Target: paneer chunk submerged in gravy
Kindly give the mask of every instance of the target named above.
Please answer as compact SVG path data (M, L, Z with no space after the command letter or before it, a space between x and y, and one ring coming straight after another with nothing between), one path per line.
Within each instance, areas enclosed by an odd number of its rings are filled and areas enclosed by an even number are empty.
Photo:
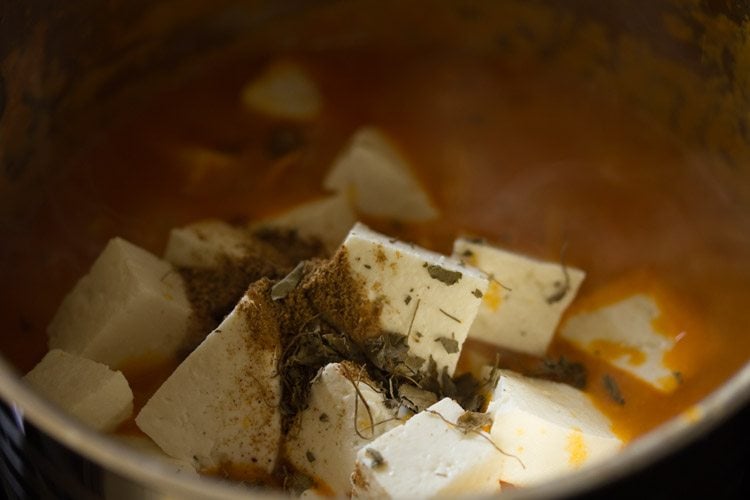
M317 495L362 498L408 498L501 493L504 488L531 487L610 458L639 435L689 407L682 395L695 369L681 345L684 337L700 334L703 323L687 312L686 303L660 274L621 264L606 245L565 252L580 242L555 230L552 212L519 213L519 223L484 232L489 217L470 217L510 201L511 191L496 197L475 178L445 167L435 176L417 161L432 140L416 132L407 140L373 108L344 120L328 110L354 105L332 93L326 67L285 58L262 67L234 87L238 122L269 123L268 166L242 177L243 163L259 162L256 153L181 142L166 162L179 159L185 196L235 197L226 212L189 207L181 221L156 236L164 252L124 235L111 238L91 267L62 299L48 329L50 351L26 377L27 382L84 423L167 460L182 472L217 476L307 497ZM513 175L491 181L530 196L516 205L534 204L535 190ZM435 146L460 169L473 169L472 159ZM536 235L558 251L534 251L534 237L513 238L513 233ZM664 401L669 410L647 420L636 415ZM372 89L392 108L393 94L382 81ZM232 216L241 205L268 203L271 208ZM477 171L490 176L482 159L473 156ZM311 197L284 193L286 184ZM58 384L75 377L59 398ZM468 145L476 139L456 133Z

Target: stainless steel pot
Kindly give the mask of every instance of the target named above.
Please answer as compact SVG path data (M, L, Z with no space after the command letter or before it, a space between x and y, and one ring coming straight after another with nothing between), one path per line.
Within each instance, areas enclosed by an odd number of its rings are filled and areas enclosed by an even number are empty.
M403 49L505 51L509 57L561 58L590 43L585 33L602 33L596 48L572 58L571 72L593 72L615 85L625 100L672 129L681 138L717 155L729 167L717 176L736 187L745 210L750 206L750 59L750 7L746 3L717 1L605 2L586 0L537 2L415 1L405 13L401 2L208 1L70 1L65 3L34 0L23 2L5 1L0 8L0 225L22 231L24 224L33 224L33 207L44 202L43 194L63 172L56 171L54 158L76 150L82 139L68 133L70 123L98 123L106 119L106 111L127 102L130 92L151 78L166 78L172 68L229 46L260 53L304 47L309 50L374 45ZM210 479L180 477L163 465L81 426L25 388L10 360L0 359L2 477L8 496L79 498L247 498L248 491ZM614 460L540 487L510 492L511 497L557 497L580 493L635 473L709 432L750 400L750 363L701 403L702 418L695 422L677 418L629 446ZM691 107L689 96L701 86L710 105L696 111L698 127L674 120L675 106ZM622 78L631 68L622 66L642 64L680 69L633 79ZM647 61L617 59L617 48L625 41L639 44ZM454 30L435 32L423 20L425 15L455 17ZM688 97L668 104L644 87L659 84L666 94ZM0 249L0 266L13 266L13 257ZM309 30L312 19L328 28L324 30Z

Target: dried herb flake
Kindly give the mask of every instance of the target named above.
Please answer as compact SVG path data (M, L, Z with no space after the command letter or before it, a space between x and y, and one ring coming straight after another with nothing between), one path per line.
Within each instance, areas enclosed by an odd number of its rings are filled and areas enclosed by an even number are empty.
M365 448L365 454L371 461L370 468L377 468L386 464L385 460L380 452L372 448Z
M271 297L274 301L279 300L284 298L295 289L304 276L304 263L300 262L290 273L271 288Z
M541 367L532 374L533 376L567 384L580 389L584 389L587 384L587 372L585 367L582 363L569 361L565 356L561 356L556 360L547 358L542 361Z
M458 282L462 277L462 273L458 271L452 271L444 268L438 265L433 264L425 266L430 277L443 283L450 286Z
M605 389L607 393L613 401L620 405L625 405L625 400L621 393L618 385L614 378L607 374L605 374L603 378L603 382Z
M443 347L447 353L452 354L459 352L459 346L458 342L454 339L440 336L442 337L436 337L435 342L440 342Z

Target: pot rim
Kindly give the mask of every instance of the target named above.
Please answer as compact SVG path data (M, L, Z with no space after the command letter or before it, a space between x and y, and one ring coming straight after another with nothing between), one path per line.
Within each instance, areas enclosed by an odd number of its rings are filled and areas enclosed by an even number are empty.
M212 478L187 476L174 471L168 464L97 432L62 411L29 388L18 375L17 371L0 355L0 396L11 405L16 413L59 442L105 469L151 490L176 494L183 498L239 499L248 497L248 488ZM575 473L535 486L506 492L503 496L509 498L545 498L564 497L592 490L607 483L611 483L651 464L693 441L717 426L750 400L750 360L738 372L699 403L631 443L613 458ZM253 495L267 498L278 497L274 493L253 490Z

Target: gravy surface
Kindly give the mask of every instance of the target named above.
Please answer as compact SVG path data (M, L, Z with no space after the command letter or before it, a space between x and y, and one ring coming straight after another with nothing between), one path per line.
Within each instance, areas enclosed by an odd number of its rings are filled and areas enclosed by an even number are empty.
M556 338L549 354L583 362L588 370L588 392L612 420L623 438L633 438L691 407L750 359L750 288L750 222L733 197L732 186L721 185L711 176L710 159L683 145L668 133L621 104L616 94L538 66L511 71L491 56L345 52L320 55L284 55L306 66L326 100L320 118L302 125L264 118L241 107L240 89L270 60L221 58L202 71L159 90L103 130L90 131L89 145L61 169L67 175L45 193L46 203L22 228L0 228L6 264L0 271L1 350L24 373L46 353L45 328L62 297L86 271L107 240L117 234L161 255L170 228L202 218L217 217L239 220L260 218L322 194L321 180L334 157L357 127L370 124L381 127L395 140L442 211L440 221L423 224L403 224L381 220L367 220L374 228L447 254L458 234L480 235L501 247L557 262L566 246L565 261L589 273L570 313L650 287L662 289L672 313L667 330L680 340L666 362L679 374L680 384L673 394L666 396ZM615 379L626 402L623 406L611 400L602 382L605 373ZM136 390L141 405L156 387L150 374ZM493 360L494 352L477 342L466 345L478 359Z

